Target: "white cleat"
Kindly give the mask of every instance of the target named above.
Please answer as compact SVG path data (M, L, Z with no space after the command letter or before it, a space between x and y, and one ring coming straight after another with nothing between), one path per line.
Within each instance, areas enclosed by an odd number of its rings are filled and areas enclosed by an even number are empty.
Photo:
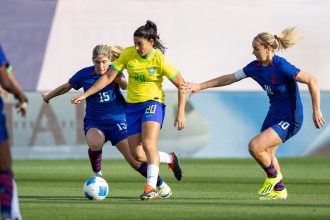
M98 172L94 172L94 176L98 177L102 177L102 172L100 171Z
M171 189L164 181L163 183L160 187L159 185L158 188L159 194L161 198L167 198L171 197L172 193Z

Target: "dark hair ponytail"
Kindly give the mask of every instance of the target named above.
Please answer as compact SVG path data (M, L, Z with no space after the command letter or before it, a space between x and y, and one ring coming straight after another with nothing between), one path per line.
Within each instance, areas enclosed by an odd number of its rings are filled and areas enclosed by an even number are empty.
M166 48L167 47L164 47L160 41L159 35L157 33L157 27L155 23L149 20L148 19L145 25L140 27L134 32L134 36L137 37L142 37L146 39L151 40L151 38L154 42L154 43L153 47L160 50L164 55Z

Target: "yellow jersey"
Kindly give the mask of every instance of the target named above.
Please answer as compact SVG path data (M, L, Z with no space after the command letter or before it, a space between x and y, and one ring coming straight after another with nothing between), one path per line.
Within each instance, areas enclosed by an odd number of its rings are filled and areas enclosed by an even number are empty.
M141 57L137 52L134 46L132 46L125 49L117 60L113 61L111 65L116 71L121 72L125 69L127 70L129 77L128 82L127 103L138 103L147 101L152 100L157 101L163 103L165 102L165 96L164 92L162 88L163 76L165 76L170 80L176 77L179 71L167 61L164 55L157 49L153 49L147 57Z

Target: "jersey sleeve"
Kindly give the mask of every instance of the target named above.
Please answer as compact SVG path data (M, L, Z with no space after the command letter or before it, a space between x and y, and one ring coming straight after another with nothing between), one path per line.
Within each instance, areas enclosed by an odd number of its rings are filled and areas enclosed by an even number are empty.
M243 69L241 69L237 70L234 74L234 75L237 80L240 80L248 77L247 76L244 72Z
M297 75L300 71L300 69L296 67L283 58L280 63L281 64L277 66L279 66L279 70L289 78L295 80L295 79Z
M123 72L124 69L126 69L127 62L129 54L127 47L121 54L119 58L112 62L111 67L118 72Z
M69 84L76 90L79 90L82 86L81 78L80 75L81 75L80 72L82 71L78 71L77 73L72 76L69 80Z
M8 60L7 60L5 55L1 47L0 45L0 66L5 65L6 68L9 64Z
M174 79L177 75L179 72L179 70L173 66L173 65L168 62L164 55L163 54L161 58L162 60L162 74L168 78L170 80Z

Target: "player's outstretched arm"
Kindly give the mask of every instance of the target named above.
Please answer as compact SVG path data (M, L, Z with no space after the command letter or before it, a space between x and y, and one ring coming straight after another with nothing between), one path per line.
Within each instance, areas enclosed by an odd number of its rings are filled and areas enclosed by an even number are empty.
M228 75L223 75L221 76L202 83L198 84L187 82L183 82L185 83L181 84L181 90L185 93L189 93L190 91L190 96L191 96L200 91L205 89L217 87L220 87L228 85L238 81L238 79L236 79L235 74L226 74Z
M44 102L49 103L50 100L55 97L66 93L70 91L72 88L72 87L69 82L65 83L51 91L52 92L47 93L45 92L41 92L42 97Z
M72 98L71 101L72 104L78 104L85 99L91 95L95 94L96 93L102 89L107 85L111 83L115 78L117 76L118 72L112 68L109 68L106 73L101 76L89 89L82 94L79 95Z
M306 72L301 70L296 77L296 80L299 82L304 83L308 85L309 91L311 95L312 100L313 112L313 119L315 127L319 129L320 128L324 126L325 126L326 123L322 115L322 113L320 107L320 92L316 78Z

